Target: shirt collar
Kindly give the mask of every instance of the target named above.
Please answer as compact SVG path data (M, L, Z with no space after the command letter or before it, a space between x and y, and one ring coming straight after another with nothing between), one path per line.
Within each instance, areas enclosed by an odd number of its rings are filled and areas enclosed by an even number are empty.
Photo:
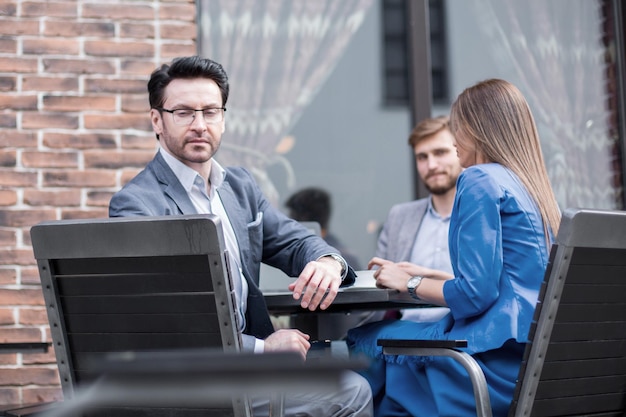
M191 190L197 177L201 177L199 173L186 165L173 156L163 148L160 148L159 151L167 164L172 170L184 188L189 193ZM226 173L225 169L214 159L211 160L211 164L212 162L209 180L212 186L211 188L212 192L223 184Z
M429 195L428 199L428 203L427 212L429 215L440 220L445 221L451 218L450 217L450 216L443 217L435 210L433 205L432 202L432 195Z

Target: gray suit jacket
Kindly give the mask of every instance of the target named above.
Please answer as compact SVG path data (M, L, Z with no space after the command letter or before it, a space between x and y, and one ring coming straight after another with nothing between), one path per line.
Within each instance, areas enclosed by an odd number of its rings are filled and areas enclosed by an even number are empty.
M264 196L250 173L242 168L228 168L224 183L217 191L227 212L239 245L243 273L249 286L248 305L244 334L259 338L265 338L274 331L264 299L259 287L260 262L263 262L280 269L289 276L298 276L307 263L325 254L339 252L299 223L289 218L270 204ZM112 197L109 207L109 217L181 215L197 213L185 190L161 155L158 152L154 159L134 178ZM255 339L243 337L244 349L252 349ZM351 285L354 281L354 272L350 270L342 285Z
M421 199L395 205L390 210L387 219L379 236L377 244L376 256L396 262L407 261L410 259L411 251L422 220L428 207L428 198Z

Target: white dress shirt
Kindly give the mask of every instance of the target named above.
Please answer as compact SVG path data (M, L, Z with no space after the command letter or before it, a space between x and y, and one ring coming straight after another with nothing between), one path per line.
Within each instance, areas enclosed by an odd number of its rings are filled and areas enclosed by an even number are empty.
M223 183L226 172L220 164L213 160L209 179L210 187L198 172L187 166L171 155L164 149L160 147L159 151L186 191L192 203L199 214L214 214L220 218L224 235L225 244L230 258L233 285L238 308L236 312L239 327L239 331L243 332L245 325L245 313L247 308L248 285L241 269L241 263L239 247L234 231L219 195L216 191ZM263 351L263 340L257 339L255 346L255 351Z

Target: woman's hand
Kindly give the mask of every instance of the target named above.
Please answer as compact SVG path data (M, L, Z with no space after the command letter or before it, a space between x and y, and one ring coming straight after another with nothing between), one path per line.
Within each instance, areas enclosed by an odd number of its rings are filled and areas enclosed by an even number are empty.
M375 267L377 268L373 275L376 280L376 286L379 288L388 288L395 289L402 292L407 292L407 283L411 275L398 263L376 257L373 257L368 264L368 268L371 269Z

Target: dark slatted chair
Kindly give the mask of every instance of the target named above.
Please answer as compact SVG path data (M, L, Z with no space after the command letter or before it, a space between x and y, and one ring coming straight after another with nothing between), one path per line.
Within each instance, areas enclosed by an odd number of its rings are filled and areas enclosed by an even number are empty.
M553 246L535 314L509 415L518 417L525 416L545 417L570 416L624 417L626 408L626 211L610 211L569 209L564 213L558 235ZM461 351L465 341L448 341L442 346L434 341L398 340L381 340L377 342L386 354L433 356L439 355L454 357L467 369L473 384L478 416L492 416L484 375L472 357Z
M92 370L111 354L125 352L182 351L192 349L221 350L227 352L239 352L240 344L233 307L230 277L221 226L217 217L210 215L150 217L54 221L38 224L31 229L32 244L41 279L64 398L72 399L80 388L94 382L100 376ZM247 412L246 402L236 398L231 404L221 404L215 409L205 408L201 410L184 406L146 411L130 407L117 408L114 415L222 416L226 415L245 416Z

